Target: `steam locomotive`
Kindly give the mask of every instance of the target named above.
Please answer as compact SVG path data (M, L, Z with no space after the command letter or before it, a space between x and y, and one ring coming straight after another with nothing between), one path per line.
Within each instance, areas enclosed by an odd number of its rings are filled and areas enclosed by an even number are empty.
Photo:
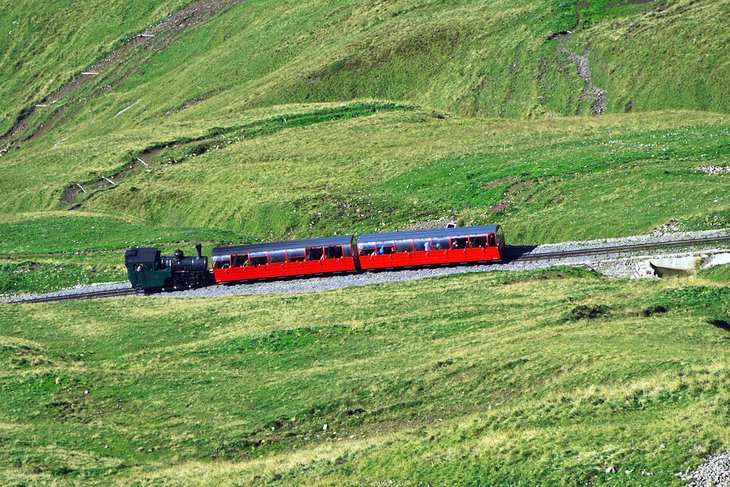
M505 249L505 236L500 224L412 231L339 236L334 237L214 248L211 253L212 273L208 270L208 257L202 256L200 244L196 245L196 257L185 257L181 250L176 250L172 257L162 256L156 248L131 248L126 251L125 262L131 284L134 288L145 291L187 289L218 283L240 282L312 275L329 275L342 273L480 262L502 262Z
M212 283L208 267L208 258L202 255L202 244L196 244L196 257L186 257L182 250L178 249L170 256L162 256L160 250L153 248L130 248L125 253L125 264L130 282L133 288L141 290L169 290L201 287Z

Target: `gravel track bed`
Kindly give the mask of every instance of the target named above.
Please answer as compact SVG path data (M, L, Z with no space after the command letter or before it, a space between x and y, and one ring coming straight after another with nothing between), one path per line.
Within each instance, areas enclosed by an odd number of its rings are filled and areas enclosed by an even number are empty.
M232 295L299 293L321 292L349 287L364 286L374 284L415 280L457 274L491 271L522 270L529 268L533 269L551 266L543 262L538 263L529 263L493 264L451 267L441 267L370 272L322 277L316 277L293 279L287 279L232 285L219 285L198 289L153 295L160 298L176 297L212 297Z
M597 270L610 277L625 278L631 277L638 262L658 257L681 257L718 252L728 252L728 249L694 249L688 248L681 251L633 252L624 252L601 256L580 256L532 261L516 261L502 264L466 265L383 271L331 276L286 279L231 285L217 285L204 288L150 295L154 297L170 298L215 297L233 295L244 295L318 292L365 285L415 280L457 274L493 271L511 271L540 269L563 265L581 266ZM575 250L600 249L626 245L659 243L694 238L705 238L730 235L726 229L711 231L668 233L657 235L649 235L586 241L567 242L542 245L530 251L532 255ZM128 281L87 285L81 285L51 293L18 295L0 298L0 302L9 302L30 298L77 295L95 291L104 291L130 288Z
M654 255L634 255L628 256L615 255L610 258L595 256L581 256L566 258L499 264L467 265L371 272L323 277L316 277L267 281L242 284L222 285L177 292L156 294L151 297L163 298L215 297L233 295L277 294L290 293L304 293L319 292L366 285L417 280L449 275L496 271L521 271L548 268L558 266L578 266L596 270L610 277L621 278L631 278L635 268L635 262L651 259ZM664 257L682 257L696 255L701 251L669 254L658 254ZM708 252L702 249L701 253Z

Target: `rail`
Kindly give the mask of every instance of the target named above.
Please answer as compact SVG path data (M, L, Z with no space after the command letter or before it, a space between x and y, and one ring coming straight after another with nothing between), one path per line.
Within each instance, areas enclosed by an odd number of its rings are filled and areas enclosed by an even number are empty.
M78 300L125 296L134 295L138 293L135 289L125 288L121 289L98 291L93 291L61 295L41 296L26 298L11 299L9 303L17 304L30 303L40 303L73 300Z
M507 262L513 262L530 261L556 259L585 256L613 254L643 250L677 247L690 247L696 245L712 243L730 242L730 236L724 236L708 237L660 242L644 243L640 243L628 245L621 245L605 247L567 250L558 252L550 252L538 253L526 252L511 259L508 257Z

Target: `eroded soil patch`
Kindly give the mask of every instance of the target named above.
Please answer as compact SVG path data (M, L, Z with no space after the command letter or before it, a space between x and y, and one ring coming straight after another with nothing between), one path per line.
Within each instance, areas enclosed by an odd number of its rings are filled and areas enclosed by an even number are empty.
M582 29L585 22L583 14L583 9L590 8L589 1L578 1L575 8L577 20L575 25L570 29L551 35L548 40L556 40L560 44L556 50L568 57L575 65L581 78L584 82L584 86L580 98L581 102L586 102L592 99L591 108L592 115L603 115L606 111L607 90L597 87L593 82L588 58L589 54L589 50L586 46L582 55L580 55L564 46L564 45L574 34ZM580 112L580 106L577 111Z
M605 89L597 87L593 82L591 71L588 60L589 50L585 49L582 56L564 47L561 46L556 49L565 55L575 63L579 74L584 82L584 87L581 96L581 101L593 100L591 106L591 113L594 115L603 115L606 111L606 97L607 93Z
M512 205L518 200L527 203L531 202L547 183L557 180L558 176L547 176L518 181L508 187L503 194L501 201L491 207L491 210L496 212L501 211ZM490 184L500 182L500 184L495 184L492 188L498 186L507 182L514 181L518 179L517 177L509 177L494 181Z

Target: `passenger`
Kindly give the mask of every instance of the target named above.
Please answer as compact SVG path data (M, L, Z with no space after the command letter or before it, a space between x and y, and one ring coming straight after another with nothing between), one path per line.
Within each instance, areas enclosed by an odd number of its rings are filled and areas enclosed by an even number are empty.
M139 264L135 269L136 272L142 272L143 270L143 265L141 264Z
M431 244L430 240L426 240L424 244L424 250L426 251L430 251L431 249Z

